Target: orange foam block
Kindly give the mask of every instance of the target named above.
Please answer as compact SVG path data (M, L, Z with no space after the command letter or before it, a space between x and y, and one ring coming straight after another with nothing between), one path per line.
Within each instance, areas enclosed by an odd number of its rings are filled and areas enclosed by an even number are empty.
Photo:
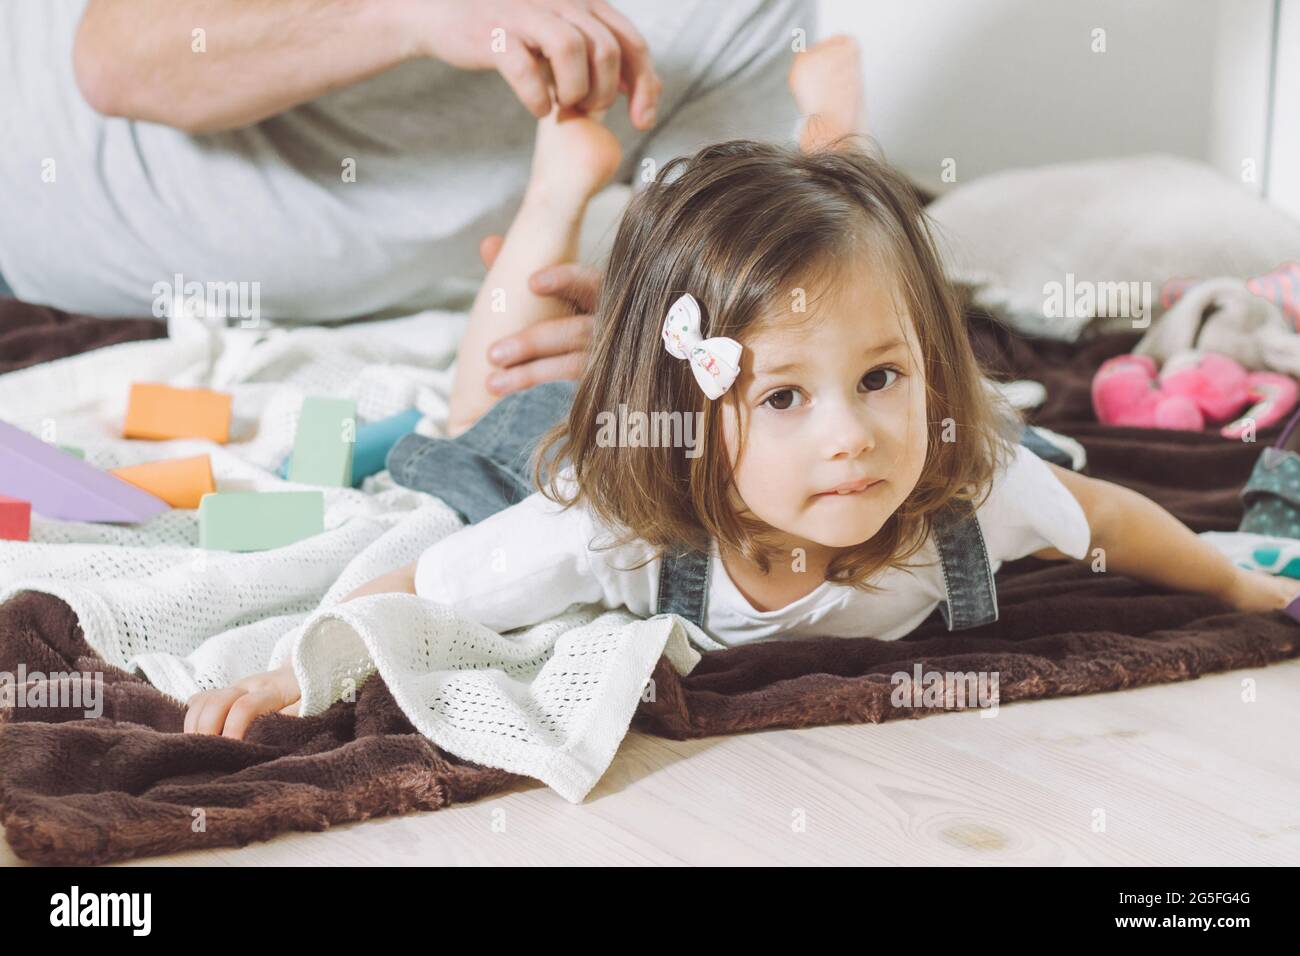
M197 509L203 496L216 491L211 468L210 458L207 454L192 457L151 462L112 470L111 474L162 499L175 508Z
M135 383L131 387L123 433L126 438L161 440L184 438L206 438L224 445L229 439L231 419L232 395L204 389L177 388L157 383Z

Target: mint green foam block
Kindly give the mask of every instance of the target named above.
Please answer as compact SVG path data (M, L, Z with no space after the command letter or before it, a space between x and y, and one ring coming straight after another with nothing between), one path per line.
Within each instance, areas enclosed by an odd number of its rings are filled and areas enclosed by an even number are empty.
M352 483L352 464L353 448L356 438L356 404L354 400L310 397L304 400L298 424L288 478L292 482L337 487L350 487Z
M203 495L199 508L199 545L205 549L244 552L268 550L286 546L324 531L324 497L321 491L293 491L289 492L220 492Z

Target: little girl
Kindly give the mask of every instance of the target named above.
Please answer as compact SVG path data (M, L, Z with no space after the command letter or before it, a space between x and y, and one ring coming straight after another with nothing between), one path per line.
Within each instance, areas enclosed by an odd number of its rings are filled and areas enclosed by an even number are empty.
M693 634L705 648L808 636L901 638L938 612L952 631L997 620L994 574L1002 563L1029 555L1048 560L1074 559L1171 589L1204 592L1242 610L1282 609L1300 588L1299 582L1238 568L1160 507L1136 492L1047 463L1017 441L1025 424L982 376L923 214L904 178L857 148L812 151L732 140L674 160L634 197L618 228L602 284L589 362L578 384L551 383L509 395L453 439L408 436L389 458L396 480L438 494L471 524L430 546L417 560L348 596L403 590L442 603L500 632L545 621L581 601L639 614L677 613L699 627ZM292 706L298 695L291 668L195 697L185 729L240 737L252 716Z

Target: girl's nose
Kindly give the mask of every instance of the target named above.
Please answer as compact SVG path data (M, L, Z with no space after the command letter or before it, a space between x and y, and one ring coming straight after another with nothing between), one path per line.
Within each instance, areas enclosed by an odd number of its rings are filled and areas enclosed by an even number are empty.
M826 409L827 414L823 441L827 459L855 459L872 450L876 443L876 424L873 420L873 413L859 399L854 402L839 402Z

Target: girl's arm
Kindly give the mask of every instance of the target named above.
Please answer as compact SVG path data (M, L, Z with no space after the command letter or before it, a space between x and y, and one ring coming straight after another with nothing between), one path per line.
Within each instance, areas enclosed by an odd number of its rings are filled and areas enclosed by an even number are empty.
M537 492L522 501L448 535L426 548L417 561L378 577L349 593L342 602L380 593L411 593L452 607L458 612L500 633L551 618L576 602L616 606L591 568L587 543L593 531L582 508L562 509ZM301 694L290 661L278 670L255 674L222 688L200 692L188 701L184 731L242 738L253 720L266 713L296 714Z
M276 670L251 675L227 687L200 692L189 699L183 726L184 732L219 735L242 740L253 720L265 714L278 712L296 716L301 694L291 661ZM373 594L395 592L415 593L414 583L416 566L414 562L408 565L378 577L349 593L342 602Z
M623 603L617 588L606 589L602 574L595 572L589 542L599 534L581 505L566 510L537 492L529 497L437 541L423 552L415 564L414 586L416 595L443 605L499 634L548 620L576 603L600 603L607 608Z
M415 573L418 561L378 577L357 588L342 599L341 603L372 594L393 592L398 593L415 593Z
M1100 550L1106 569L1174 590L1199 592L1211 595L1242 611L1282 610L1300 591L1300 582L1239 567L1159 505L1135 491L1113 483L1084 476L1051 463L1046 463L1083 509L1092 533L1089 560ZM1051 547L1033 554L1037 558L1060 561L1070 557Z

